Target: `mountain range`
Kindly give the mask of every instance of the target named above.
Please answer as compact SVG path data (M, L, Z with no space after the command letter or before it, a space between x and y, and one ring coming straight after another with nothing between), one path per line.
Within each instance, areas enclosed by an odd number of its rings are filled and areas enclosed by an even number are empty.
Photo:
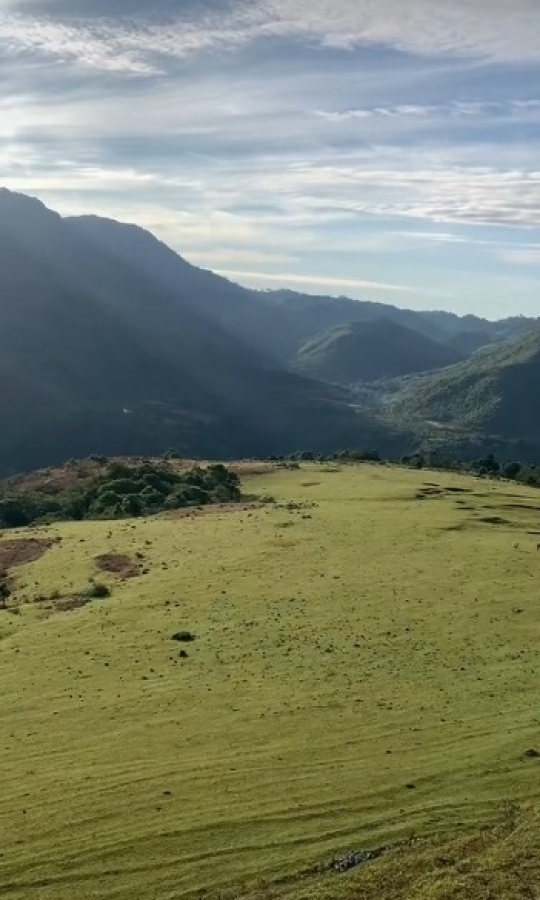
M405 384L394 421L363 408L343 385L440 369L461 382L459 371L498 359L498 342L521 338L533 329L537 321L519 318L497 322L440 312L422 313L344 298L312 297L287 291L253 291L192 265L145 230L99 217L63 218L33 198L0 189L0 411L4 423L0 438L0 474L6 474L90 454L156 454L174 445L185 456L233 457L287 453L305 447L323 452L342 446L375 447L389 454L409 450L415 439L403 417L414 384ZM431 387L430 375L417 384L427 415L432 415ZM494 347L477 358L478 347Z

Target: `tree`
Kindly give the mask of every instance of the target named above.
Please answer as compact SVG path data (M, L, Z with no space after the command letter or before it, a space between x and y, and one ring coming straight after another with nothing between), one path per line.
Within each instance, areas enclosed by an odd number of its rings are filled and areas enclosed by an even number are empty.
M143 506L138 496L134 494L130 494L125 496L122 501L121 508L123 514L128 517L140 517L143 511Z
M25 527L30 523L30 519L22 503L14 499L5 499L0 502L0 527L5 528L14 528Z
M8 586L5 573L0 574L0 609L6 609L7 605L7 601L11 595L11 591Z
M504 466L503 470L503 474L505 478L512 480L516 479L520 473L522 468L520 462L509 462Z

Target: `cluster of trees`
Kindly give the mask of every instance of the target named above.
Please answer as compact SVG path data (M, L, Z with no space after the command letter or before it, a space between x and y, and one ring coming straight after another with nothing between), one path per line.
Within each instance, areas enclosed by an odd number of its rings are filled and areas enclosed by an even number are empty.
M236 502L241 498L240 480L236 474L223 465L217 464L204 468L197 466L185 471L177 470L166 464L146 462L139 465L113 462L105 466L102 472L79 487L54 494L34 491L11 496L0 495L0 528L24 527L33 523L63 520L105 519L135 517L188 507L199 507L210 504Z
M399 459L400 464L419 469L427 468L481 476L502 478L531 486L540 487L540 467L533 464L524 464L517 461L505 462L498 461L493 452L474 460L465 460L446 456L439 449L424 453L416 453ZM292 464L303 462L328 462L332 461L349 462L396 462L396 460L385 460L377 450L362 450L349 449L337 451L329 455L316 454L310 451L303 451L284 456L271 456L270 461Z
M290 454L287 456L271 456L268 461L279 462L329 462L333 461L354 462L382 462L383 460L380 453L376 450L343 449L330 454L325 454L315 453L311 451L301 451Z
M439 451L434 453L422 454L418 453L411 456L406 456L401 459L402 464L420 469L425 468L437 469L478 475L482 477L491 477L502 478L531 486L540 487L540 468L532 464L526 464L516 461L505 462L497 460L494 454L490 453L477 459L465 461L453 458L445 458Z

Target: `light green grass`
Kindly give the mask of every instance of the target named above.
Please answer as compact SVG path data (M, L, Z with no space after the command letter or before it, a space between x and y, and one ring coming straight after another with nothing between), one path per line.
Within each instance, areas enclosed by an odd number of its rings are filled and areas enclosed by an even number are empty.
M400 842L413 832L445 842L497 820L508 801L533 805L540 793L537 761L524 759L524 751L540 744L540 560L533 531L540 530L540 493L511 485L382 467L354 467L335 472L309 465L296 472L280 471L248 480L247 491L275 496L282 507L209 513L196 517L58 525L45 531L63 540L38 561L16 571L22 614L0 613L0 895L12 898L163 900L201 891L244 896L353 848ZM54 615L30 602L38 593L81 591L96 572L94 558L102 552L145 553L149 574L114 587L112 597L75 612ZM350 879L284 883L279 890L299 896L329 896L362 884L355 896L454 897L403 881L403 894L369 893L369 880L410 858L414 845L396 859L379 862ZM474 492L414 499L425 481ZM183 662L170 635L183 628L198 634ZM508 524L489 525L480 519L500 515ZM310 508L285 509L289 500Z

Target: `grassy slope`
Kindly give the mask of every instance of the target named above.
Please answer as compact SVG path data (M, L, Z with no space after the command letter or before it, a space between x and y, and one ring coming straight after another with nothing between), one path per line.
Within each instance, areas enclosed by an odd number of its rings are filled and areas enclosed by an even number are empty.
M540 742L538 673L540 669L537 536L540 495L522 488L445 476L369 467L333 473L309 466L296 473L278 472L252 480L250 490L318 504L311 510L264 509L132 522L68 524L47 529L63 541L37 562L17 571L20 599L56 589L76 590L86 585L99 552L145 552L150 574L115 587L113 597L76 612L55 616L28 604L19 616L0 613L0 777L2 785L0 883L9 898L163 900L202 890L251 894L243 885L283 878L348 848L397 841L414 831L454 842L446 853L457 865L442 864L440 845L413 845L349 877L285 884L274 892L299 897L523 897L539 830L533 810L515 821L507 811L501 831L479 832L480 825L499 819L505 801L534 803L540 793L536 761L522 755ZM464 487L475 492L413 499L423 480ZM183 663L170 636L185 627L200 636ZM480 518L501 515L509 524L489 525ZM516 876L507 859L521 860Z

